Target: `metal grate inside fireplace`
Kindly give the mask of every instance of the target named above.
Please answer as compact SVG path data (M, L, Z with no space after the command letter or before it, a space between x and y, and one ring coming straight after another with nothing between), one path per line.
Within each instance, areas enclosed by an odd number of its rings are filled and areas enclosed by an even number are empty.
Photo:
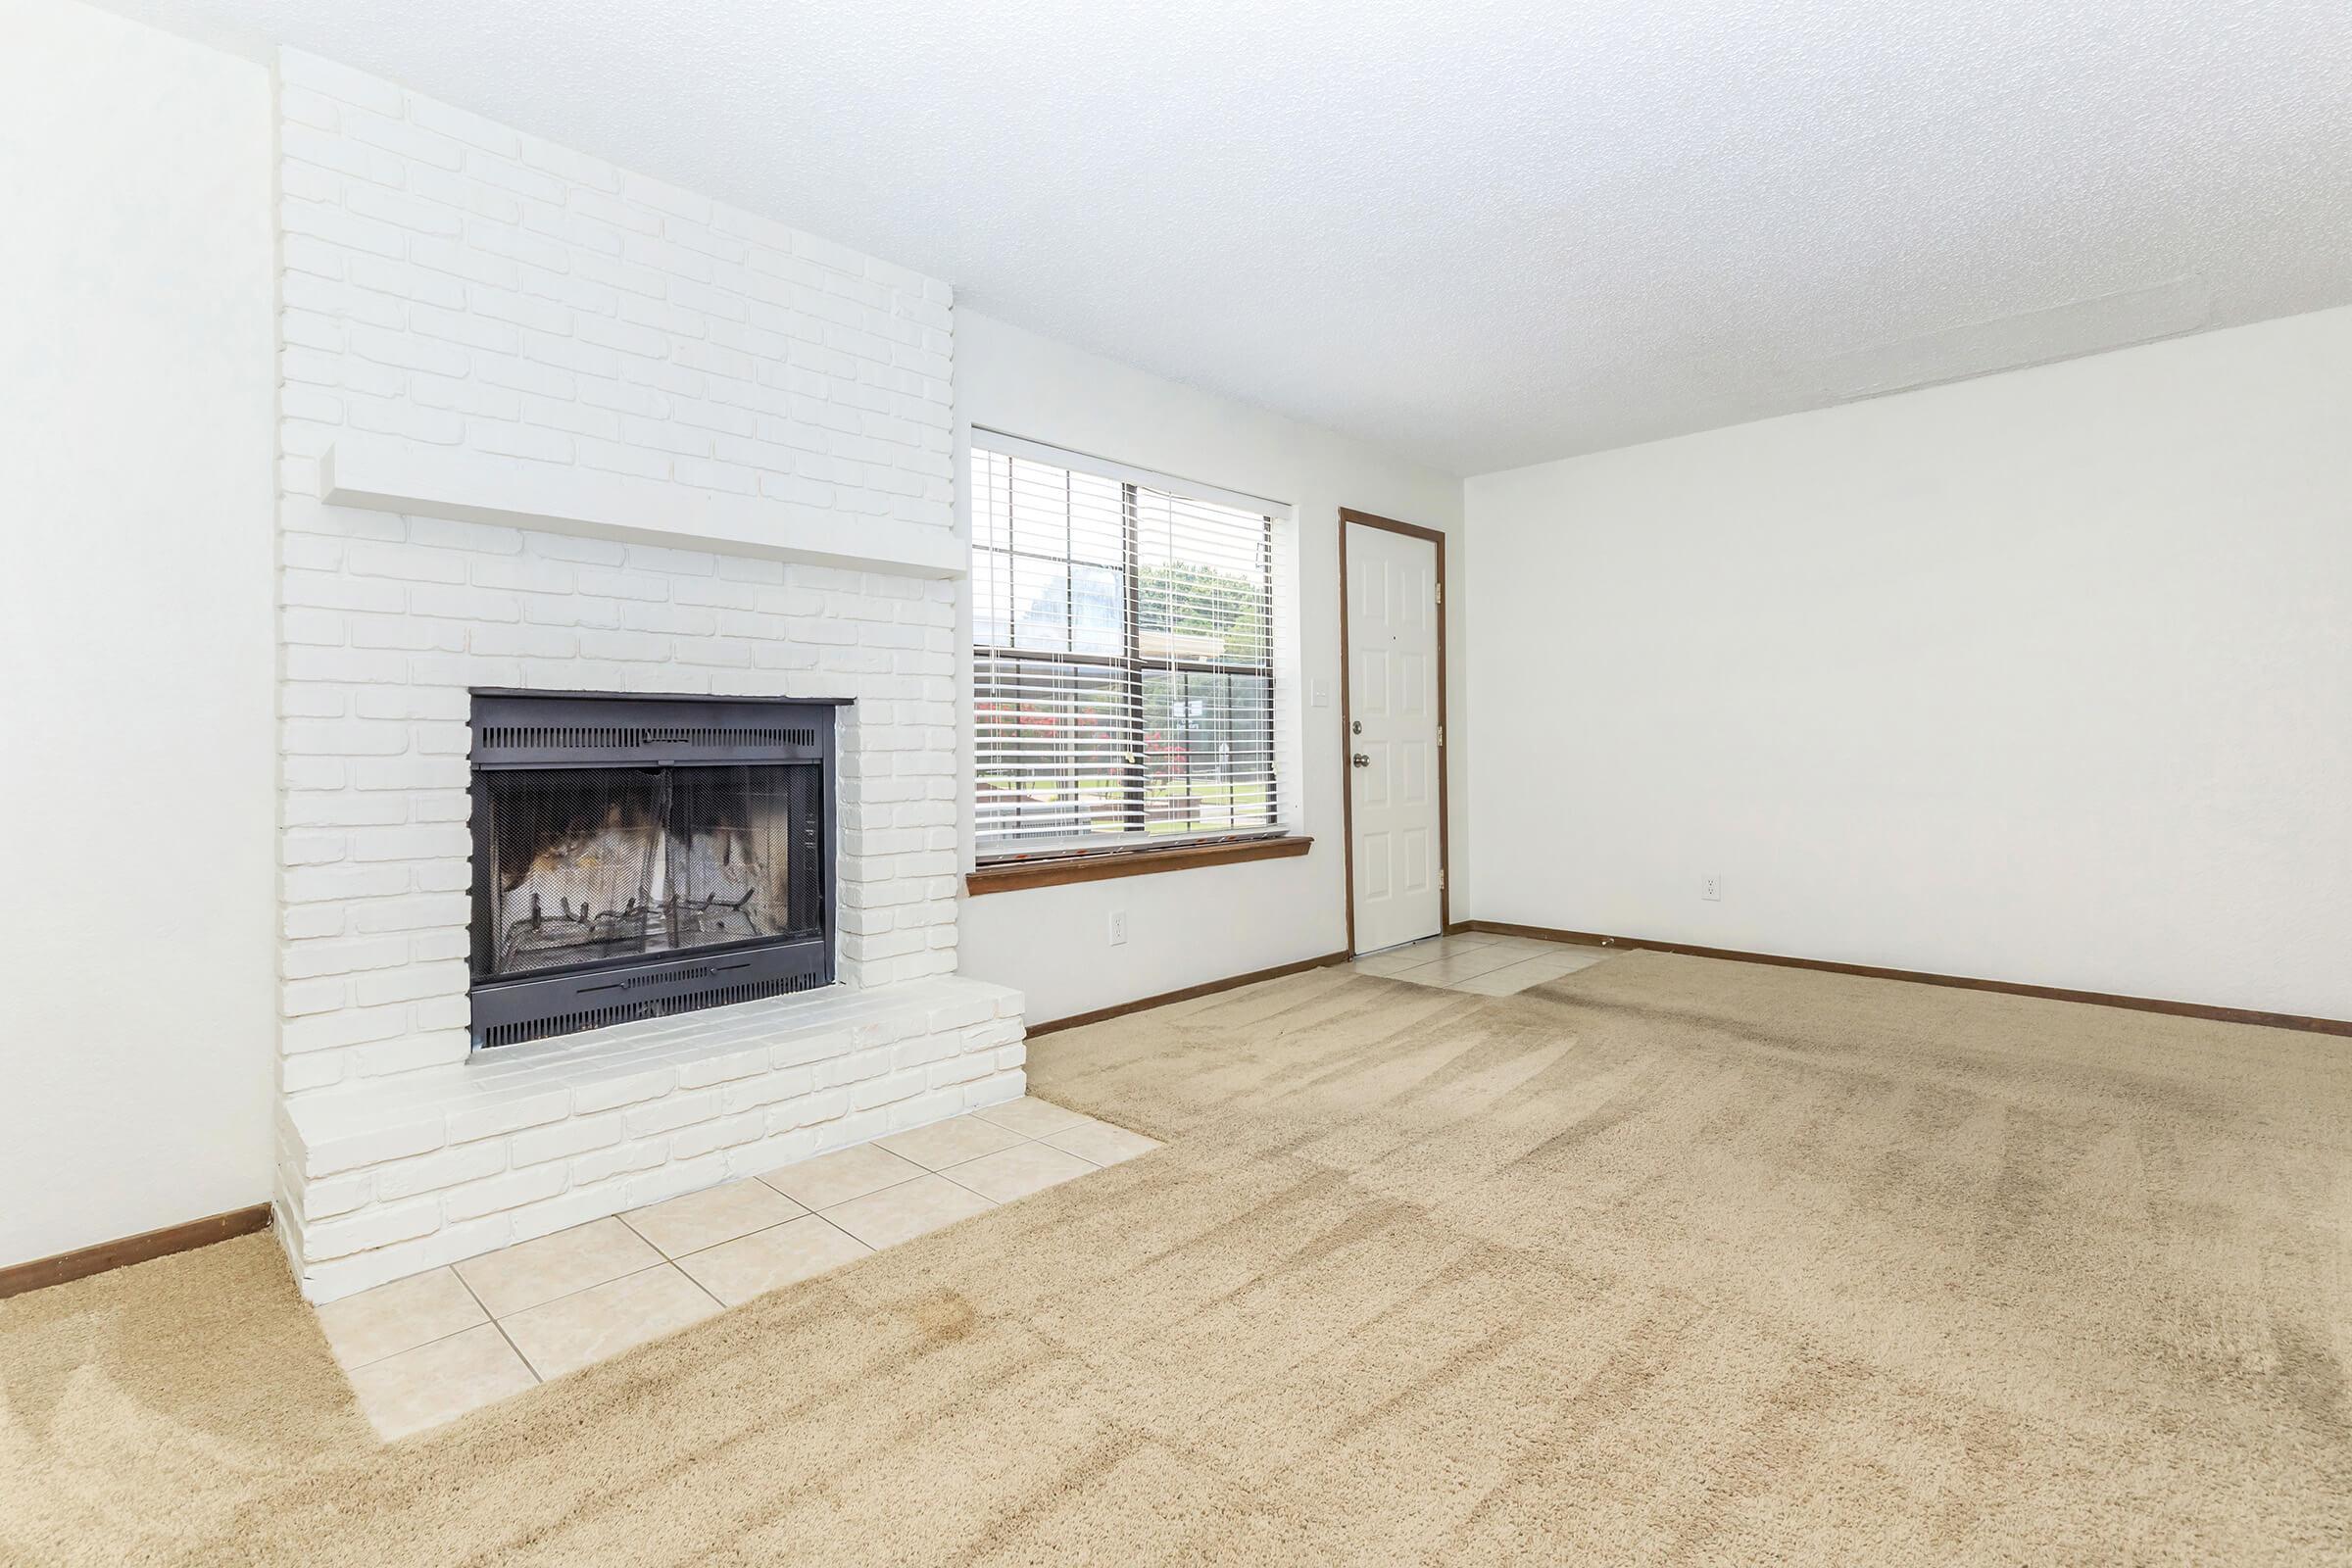
M472 698L471 1027L476 1048L505 1046L606 1025L829 985L834 967L833 871L834 705L820 703L482 692Z

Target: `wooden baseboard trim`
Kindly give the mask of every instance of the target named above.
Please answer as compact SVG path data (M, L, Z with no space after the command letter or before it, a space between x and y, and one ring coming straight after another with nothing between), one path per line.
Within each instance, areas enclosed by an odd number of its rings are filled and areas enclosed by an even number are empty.
M1688 956L1997 993L2211 1020L2352 1037L2352 1020L2335 1019L1917 971L1501 922L1475 920L1465 923L1468 930L1580 945L1648 950Z
M1029 1026L1026 1033L1032 1038L1281 977L1347 962L1351 955L1343 951L1293 962Z
M0 1299L262 1230L270 1224L270 1208L266 1203L189 1221L50 1256L0 1268Z
M1631 939L1607 935L1530 925L1484 920L1468 920L1454 923L1447 931L1476 932L1585 946L1628 947L1641 946L1663 950L1666 945L1635 942Z

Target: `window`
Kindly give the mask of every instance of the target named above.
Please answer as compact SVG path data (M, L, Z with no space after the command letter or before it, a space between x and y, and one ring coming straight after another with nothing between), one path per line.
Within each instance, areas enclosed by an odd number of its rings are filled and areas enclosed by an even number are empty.
M1268 504L1102 465L975 430L972 476L977 840L981 860L1155 847L1282 831L1276 763L1274 516Z

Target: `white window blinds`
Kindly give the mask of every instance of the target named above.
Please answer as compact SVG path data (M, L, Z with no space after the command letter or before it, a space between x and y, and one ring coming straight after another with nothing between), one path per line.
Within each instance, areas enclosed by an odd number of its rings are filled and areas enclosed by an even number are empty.
M1053 451L975 430L972 457L976 823L980 858L1129 848L1279 831L1274 693L1275 534L1270 512L1201 499L1201 487L1164 488L1109 464L1095 471L1047 461Z

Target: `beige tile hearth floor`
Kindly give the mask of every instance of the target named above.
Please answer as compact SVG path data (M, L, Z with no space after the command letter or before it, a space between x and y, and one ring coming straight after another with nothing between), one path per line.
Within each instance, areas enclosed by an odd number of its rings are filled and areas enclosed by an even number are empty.
M1504 997L1577 973L1629 951L1621 948L1585 947L1485 933L1463 932L1429 938L1356 958L1350 967L1358 973L1483 996Z
M318 1308L318 1321L368 1420L385 1439L404 1438L800 1281L1158 1147L1155 1140L1036 1099L1024 1099L577 1227L368 1291Z

